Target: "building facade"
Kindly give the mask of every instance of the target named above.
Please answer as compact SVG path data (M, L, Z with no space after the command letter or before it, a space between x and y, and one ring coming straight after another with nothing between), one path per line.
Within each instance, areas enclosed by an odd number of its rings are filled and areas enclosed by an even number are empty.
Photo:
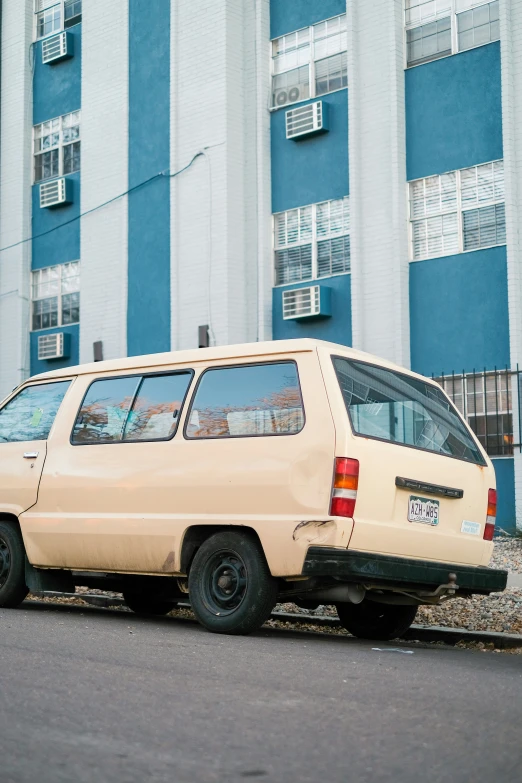
M519 371L522 366L522 60L522 2L515 0L124 0L111 4L98 0L2 0L0 131L0 397L30 374L87 361L215 344L310 336L356 346L438 379L470 422L494 460L499 488L499 526L510 531L522 525L522 469Z

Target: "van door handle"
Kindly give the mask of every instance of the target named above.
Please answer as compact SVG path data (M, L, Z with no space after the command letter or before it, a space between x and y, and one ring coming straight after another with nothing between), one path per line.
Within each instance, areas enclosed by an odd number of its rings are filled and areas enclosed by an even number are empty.
M35 459L38 457L39 453L38 451L34 451L32 452L26 452L23 454L23 458L26 459Z

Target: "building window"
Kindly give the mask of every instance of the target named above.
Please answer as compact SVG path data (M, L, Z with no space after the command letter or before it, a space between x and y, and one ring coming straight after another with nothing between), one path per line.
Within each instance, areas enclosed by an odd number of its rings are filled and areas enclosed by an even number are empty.
M67 28L71 27L81 22L82 8L82 0L65 0L64 5L64 27Z
M500 39L499 18L499 0L488 2L484 0L405 0L406 49L408 67L420 64Z
M462 51L500 39L499 18L499 2L497 1L486 4L457 15L458 47L458 51Z
M407 30L407 59L408 65L414 65L429 61L452 53L451 40L451 19L448 17L441 20L436 20L430 23Z
M511 379L514 374L507 370L495 370L476 373L447 375L434 379L439 383L469 424L477 436L481 444L490 456L507 456L513 454L513 428Z
M61 31L62 29L71 27L81 22L82 8L82 0L35 0L36 38L39 39Z
M409 182L411 235L411 259L415 261L505 244L506 240L504 197L504 175L503 160Z
M272 43L272 106L275 108L322 95L347 86L347 48L346 15L341 15L276 39Z
M464 251L505 244L506 240L505 211L505 204L497 204L489 207L483 207L479 209L467 211L463 213L463 249Z
M323 202L275 214L274 221L275 285L280 285L309 280L350 272L350 219L349 196L342 199Z
M79 322L80 287L80 262L71 262L39 270L32 272L32 331L74 324Z
M81 150L80 133L80 112L78 111L48 121L35 126L33 130L34 136L34 183L72 173L80 170L80 154Z

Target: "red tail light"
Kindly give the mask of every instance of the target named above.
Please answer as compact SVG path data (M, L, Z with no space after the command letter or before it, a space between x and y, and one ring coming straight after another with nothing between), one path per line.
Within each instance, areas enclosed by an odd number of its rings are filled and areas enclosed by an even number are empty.
M335 474L334 479L330 513L332 516L353 517L354 513L357 495L359 471L359 463L357 459L341 458L336 458L335 463Z
M483 538L488 541L492 541L493 539L495 529L497 508L497 493L495 489L489 489L488 494L488 500L487 515Z

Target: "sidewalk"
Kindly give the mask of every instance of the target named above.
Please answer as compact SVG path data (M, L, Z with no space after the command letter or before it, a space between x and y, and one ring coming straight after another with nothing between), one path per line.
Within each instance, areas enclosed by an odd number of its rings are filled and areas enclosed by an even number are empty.
M509 572L507 586L509 588L522 588L522 574L518 573Z

